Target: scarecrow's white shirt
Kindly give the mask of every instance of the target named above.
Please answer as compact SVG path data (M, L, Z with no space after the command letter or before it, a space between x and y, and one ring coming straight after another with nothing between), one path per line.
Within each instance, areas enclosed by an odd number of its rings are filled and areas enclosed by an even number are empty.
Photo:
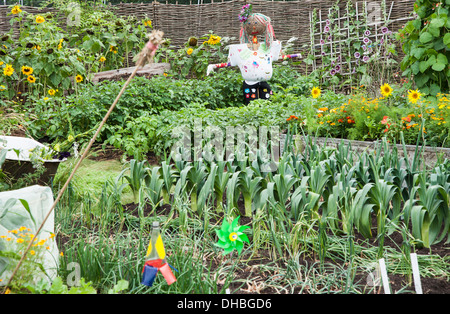
M253 51L248 48L247 44L238 44L229 46L229 50L228 61L231 66L239 66L243 78L247 84L252 85L262 81L267 81L271 79L273 70L272 67L272 62L278 60L281 49L281 41L274 41L268 50L264 43L260 44L258 51Z

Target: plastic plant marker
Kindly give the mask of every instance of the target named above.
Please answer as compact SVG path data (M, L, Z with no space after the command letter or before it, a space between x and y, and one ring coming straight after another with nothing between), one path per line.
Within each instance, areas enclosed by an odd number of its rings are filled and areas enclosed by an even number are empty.
M384 258L380 258L382 259L379 259L380 270L382 279L383 286L385 294L390 294L389 281L387 274L386 266Z
M419 294L423 294L422 289L418 264L417 255L416 253L412 253L410 254L411 258L411 262L413 274L415 289L416 293Z

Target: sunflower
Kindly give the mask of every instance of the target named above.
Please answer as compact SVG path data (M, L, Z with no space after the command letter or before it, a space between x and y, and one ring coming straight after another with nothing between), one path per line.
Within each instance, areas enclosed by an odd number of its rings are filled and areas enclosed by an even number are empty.
M193 49L192 48L188 48L190 49L187 49L187 54L190 55L193 53Z
M144 21L144 25L150 27L152 27L152 21L150 20L146 20L148 21Z
M12 14L18 14L22 12L23 11L19 8L21 7L17 5L13 7L11 11Z
M114 46L111 45L110 48L110 52L112 52L116 54L118 52L118 48Z
M83 77L81 75L77 75L76 78L76 82L79 83L83 81Z
M11 76L14 72L14 68L11 66L13 65L7 64L5 67L3 72L5 76Z
M107 59L103 56L99 58L100 63L101 62L105 62L106 60Z
M422 94L417 90L409 90L408 95L408 99L410 103L416 104L417 102L420 98Z
M33 72L33 68L28 66L22 66L22 68L21 69L23 74L26 75L31 75Z
M207 43L211 45L215 45L219 43L220 43L221 39L222 38L216 35L211 35L207 42Z
M393 89L389 86L390 85L386 83L380 87L380 91L383 96L385 97L389 97L392 93Z
M45 22L45 21L44 17L43 17L39 15L36 17L36 23L40 23L38 24Z
M195 37L190 37L188 41L188 45L192 47L196 47L198 42L198 39Z
M28 82L33 83L35 83L36 79L34 76L30 75L27 77Z
M54 96L56 92L54 89L50 89L48 92L49 95Z
M314 87L311 92L312 97L314 98L318 98L320 96L321 92L320 88L316 87Z

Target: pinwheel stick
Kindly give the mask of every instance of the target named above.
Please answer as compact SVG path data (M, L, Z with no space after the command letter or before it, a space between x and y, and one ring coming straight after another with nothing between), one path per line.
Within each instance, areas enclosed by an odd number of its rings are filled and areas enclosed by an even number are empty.
M6 285L8 287L11 283L13 279L24 260L32 245L52 212L62 197L63 194L67 188L75 173L88 153L90 149L96 140L107 120L127 87L139 68L143 67L145 64L153 62L153 58L159 45L163 42L163 32L154 30L149 36L149 40L137 57L136 67L125 83L104 117L91 140L73 169L67 180L62 188L59 192L53 204L39 227L36 231L33 237L14 270Z

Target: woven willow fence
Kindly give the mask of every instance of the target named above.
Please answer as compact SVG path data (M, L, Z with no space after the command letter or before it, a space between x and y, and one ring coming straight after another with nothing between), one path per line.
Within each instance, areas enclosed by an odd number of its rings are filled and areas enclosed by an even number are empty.
M174 4L169 4L157 2L140 4L132 3L126 3L110 6L115 13L122 16L130 15L143 18L145 16L152 18L154 27L165 32L167 38L171 39L173 44L178 45L183 44L190 36L200 36L207 33L211 30L221 36L238 37L240 26L237 17L244 2L240 0L226 1L215 1L211 3L197 5L195 0L192 5ZM310 43L310 14L314 9L326 11L337 1L324 0L282 1L266 1L256 0L251 2L255 11L271 17L277 39L286 40L292 37L298 37L298 46ZM413 8L414 0L399 0L395 1L386 1L389 8L393 2L390 18L391 21L401 21L395 27L400 27L411 15ZM6 32L10 30L8 6L0 5L0 32ZM54 11L56 9L50 8L23 7L23 9L30 13ZM343 1L338 5L344 8L347 1Z
M237 39L231 42L236 44L240 29L240 24L237 17L243 4L248 2L253 4L253 12L258 12L271 17L277 40L284 42L294 37L298 39L293 42L295 51L309 52L311 45L317 45L317 36L311 36L311 15L314 11L320 16L324 15L337 3L342 12L346 11L347 0L338 1L334 0L271 1L254 0L250 1L238 0L227 1L223 0L211 0L211 3L197 5L197 0L190 0L191 5L162 3L164 2L141 3L123 3L107 7L120 16L134 16L138 18L146 17L152 19L153 27L164 31L166 37L171 39L171 43L176 46L181 46L192 36L200 37L212 31L222 37L233 37ZM398 30L407 20L412 18L414 0L386 0L386 5L388 9L389 27L392 31ZM7 15L11 9L7 6L0 5L0 33L9 31L11 27L9 21L11 17ZM37 14L57 10L53 8L25 7L21 8L30 13ZM355 5L363 8L363 3L377 3L381 1L358 1L354 0ZM64 16L60 13L59 18L63 28L65 23Z

